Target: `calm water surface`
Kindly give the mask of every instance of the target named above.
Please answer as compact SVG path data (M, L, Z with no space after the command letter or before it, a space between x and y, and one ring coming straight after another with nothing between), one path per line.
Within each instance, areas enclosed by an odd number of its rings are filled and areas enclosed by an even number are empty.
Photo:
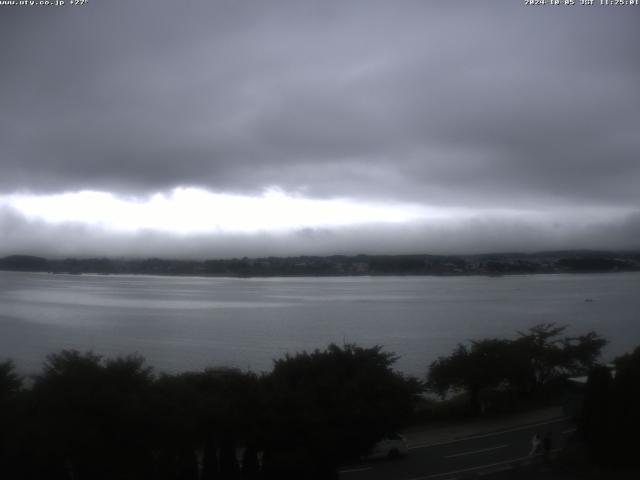
M22 372L38 371L46 355L67 347L109 355L139 352L160 370L180 371L224 364L257 371L270 370L273 359L286 353L325 347L329 343L355 342L365 347L379 344L401 356L395 367L405 372L422 376L431 360L448 353L458 342L490 336L515 336L515 332L544 321L569 325L570 335L594 329L612 341L605 353L608 358L640 345L640 273L580 275L539 275L498 277L360 277L248 279L183 277L64 275L0 272L0 358L12 357Z

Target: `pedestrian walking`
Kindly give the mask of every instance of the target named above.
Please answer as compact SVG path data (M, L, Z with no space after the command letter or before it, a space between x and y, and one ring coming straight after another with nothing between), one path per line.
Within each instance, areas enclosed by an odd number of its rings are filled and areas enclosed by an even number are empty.
M550 460L550 458L552 447L552 433L551 431L547 431L543 440L543 450L545 462Z
M541 442L540 435L536 433L532 438L531 441L531 449L528 456L532 457L538 452L540 445Z

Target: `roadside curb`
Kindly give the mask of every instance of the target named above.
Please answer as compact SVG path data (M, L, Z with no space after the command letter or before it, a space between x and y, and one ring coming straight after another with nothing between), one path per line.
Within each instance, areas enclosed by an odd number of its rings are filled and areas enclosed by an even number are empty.
M451 471L425 475L417 477L413 477L407 480L439 480L442 478L451 479L474 478L490 477L492 475L499 474L505 472L542 464L541 459L541 454L534 457L524 456L487 465L482 465Z
M409 443L409 449L424 448L432 446L442 445L475 438L481 438L485 436L490 436L513 431L530 428L537 425L544 425L561 421L570 420L570 417L564 416L555 416L528 422L514 424L500 428L484 429L473 433L444 436L437 440L435 439L431 441ZM411 433L405 433L405 436L411 436Z
M570 419L570 417L564 416L558 416L554 417L551 417L533 422L521 423L515 424L507 428L495 429L480 432L454 438L454 440L466 439L471 438L477 437L485 435L489 435L521 429L527 428L538 425L542 425L559 421L568 420Z

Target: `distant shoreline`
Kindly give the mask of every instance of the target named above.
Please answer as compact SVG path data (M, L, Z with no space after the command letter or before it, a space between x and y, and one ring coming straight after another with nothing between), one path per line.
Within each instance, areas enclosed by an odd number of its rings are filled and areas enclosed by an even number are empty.
M79 258L51 259L27 255L12 255L0 259L0 270L8 271L79 275L83 274L110 275L118 274L218 278L250 278L351 277L420 276L478 276L499 277L509 275L523 275L565 273L607 273L640 271L640 252L561 251L526 254L520 253L505 253L470 255L346 255L244 258L199 260L183 260L152 258L144 259Z

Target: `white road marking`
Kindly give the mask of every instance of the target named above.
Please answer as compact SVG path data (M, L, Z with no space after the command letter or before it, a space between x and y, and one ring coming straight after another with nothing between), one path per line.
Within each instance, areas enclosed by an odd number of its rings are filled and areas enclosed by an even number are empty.
M486 471L480 472L479 471L478 476L485 477L483 476L493 475L497 473L508 471L514 468L513 465L503 465L505 466L500 466Z
M479 466L471 467L459 470L428 475L427 476L415 477L406 480L427 480L432 478L445 477L449 475L453 475L481 469L489 468L525 460L528 460L532 457L526 456L508 460Z
M345 470L341 470L338 472L342 474L345 473L352 473L370 470L373 468L371 467L363 467L361 468L349 469Z
M441 473L417 477L413 477L405 480L426 480L434 478L445 477L449 475L455 475L460 473L464 473L476 470L480 470L500 466L512 464L519 462L526 461L531 461L535 458L539 458L543 455L539 454L533 457L529 456L520 457L495 463L476 466L454 471L445 472ZM561 451L561 449L554 449L551 453L556 453Z
M457 443L476 439L485 438L511 432L524 430L544 425L557 423L568 420L570 417L561 417L556 419L538 423L526 425L480 435L473 435L465 437L442 442L428 443L417 444L409 446L408 449L410 450Z
M565 434L570 434L576 432L576 428L571 428L569 429L564 430L560 433Z
M499 449L505 448L509 445L497 445L499 446L489 447L473 451L465 452L446 456L443 458L452 458L469 455L491 451Z

